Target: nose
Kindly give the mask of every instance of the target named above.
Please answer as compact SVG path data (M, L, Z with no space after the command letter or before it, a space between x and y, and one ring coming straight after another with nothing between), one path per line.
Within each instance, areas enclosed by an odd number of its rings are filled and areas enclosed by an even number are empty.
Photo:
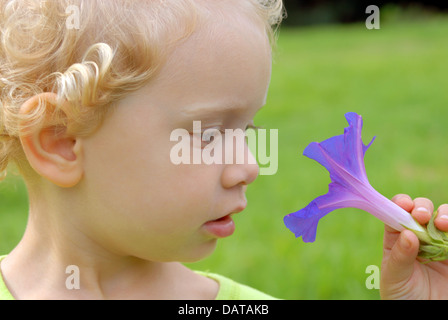
M237 185L248 185L255 181L259 173L259 167L257 163L255 158L249 149L246 142L244 145L244 151L246 156L244 163L239 164L234 161L234 162L230 164L226 164L222 174L221 181L223 188L231 188Z

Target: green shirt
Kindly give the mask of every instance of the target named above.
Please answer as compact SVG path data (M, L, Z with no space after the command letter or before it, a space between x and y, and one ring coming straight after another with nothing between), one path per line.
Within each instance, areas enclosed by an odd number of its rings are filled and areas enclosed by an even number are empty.
M276 298L274 298L255 289L238 283L234 281L223 276L211 273L195 271L200 274L214 280L218 282L220 286L216 299L217 300L272 300ZM14 300L14 298L8 289L3 278L2 274L0 272L0 300ZM0 256L0 263L5 257L7 256Z
M3 276L1 272L0 273L0 300L14 300L14 298L8 289L3 278ZM0 256L0 263L3 259L7 256Z
M230 279L223 276L211 273L201 272L196 271L196 273L203 275L214 280L218 282L220 286L216 300L275 300L275 298L259 291L255 289L242 284L236 282Z

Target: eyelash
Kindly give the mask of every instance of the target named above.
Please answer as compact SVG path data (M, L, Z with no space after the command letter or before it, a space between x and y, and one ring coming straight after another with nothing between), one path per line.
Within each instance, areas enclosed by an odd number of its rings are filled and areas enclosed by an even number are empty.
M246 126L245 131L252 129L256 131L259 129L262 129L262 127L253 125L254 124L250 124ZM213 141L203 141L202 139L201 144L201 149L206 148L204 147L212 142ZM217 129L221 134L221 135L225 135L225 130L221 130ZM207 129L201 133L201 137L202 137L204 133Z
M251 124L250 124L246 127L246 131L249 129L258 130L264 128L260 126L256 126Z

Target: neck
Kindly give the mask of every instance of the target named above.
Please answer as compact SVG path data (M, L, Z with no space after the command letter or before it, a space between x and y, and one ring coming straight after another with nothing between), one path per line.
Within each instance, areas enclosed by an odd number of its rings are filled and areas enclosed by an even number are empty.
M60 223L57 230L52 223L45 224L40 222L34 211L30 216L25 233L20 243L1 263L1 269L7 286L16 299L171 299L175 298L185 299L192 292L191 288L200 284L212 290L196 291L206 294L205 298L213 298L217 291L216 284L212 284L189 270L180 263L158 262L149 261L128 255L115 253L105 249L75 228L65 228Z

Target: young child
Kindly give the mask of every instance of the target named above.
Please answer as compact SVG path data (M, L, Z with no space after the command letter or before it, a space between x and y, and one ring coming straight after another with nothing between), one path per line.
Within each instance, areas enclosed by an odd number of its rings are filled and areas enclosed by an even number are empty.
M169 156L174 143L170 138L172 131L183 127L191 133L194 121L201 121L202 130L246 129L265 102L271 74L271 47L274 27L280 22L283 12L281 0L54 0L50 1L0 0L0 28L2 36L0 55L1 116L0 121L0 169L4 172L9 162L17 164L27 186L30 204L28 223L23 238L14 250L1 258L0 299L269 299L273 297L218 275L193 272L180 263L201 260L214 250L217 240L233 234L234 226L231 216L246 207L245 189L258 175L258 166L248 159L244 163L174 165ZM424 281L429 278L408 271L431 267L416 264L416 239L404 232L404 246L391 231L387 236L383 288L385 298L399 298L421 293L420 285L403 291L397 284L410 277ZM75 291L67 288L67 269L75 266L81 279ZM193 150L206 148L207 142L192 134ZM411 211L415 203L404 196L395 201ZM436 289L428 287L423 298L435 297ZM421 206L429 206L430 201L423 198ZM242 145L244 153L251 156L246 145ZM446 266L439 262L439 271Z

